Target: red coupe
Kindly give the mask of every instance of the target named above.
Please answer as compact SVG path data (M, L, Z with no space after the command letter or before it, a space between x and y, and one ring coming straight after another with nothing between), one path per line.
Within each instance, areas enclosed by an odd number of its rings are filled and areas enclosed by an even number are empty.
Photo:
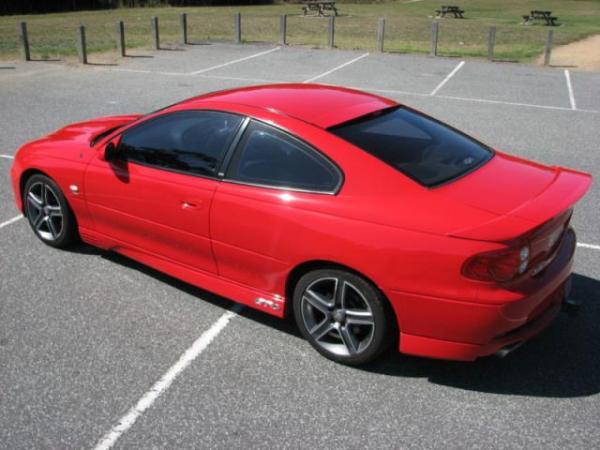
M570 169L546 166L502 153L429 116L385 98L346 88L305 84L284 84L241 88L199 96L149 114L108 117L73 124L23 146L16 155L11 172L16 201L37 236L48 245L63 248L80 238L88 244L120 253L183 280L275 316L293 315L302 334L324 356L345 364L360 364L371 360L394 342L402 353L466 361L496 353L506 353L537 334L554 320L567 296L576 240L570 221L574 205L590 189L591 175Z

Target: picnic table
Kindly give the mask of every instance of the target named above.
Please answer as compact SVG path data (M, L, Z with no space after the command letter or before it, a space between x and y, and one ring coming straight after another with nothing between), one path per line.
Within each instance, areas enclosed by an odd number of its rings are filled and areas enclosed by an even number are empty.
M453 14L455 19L456 18L464 18L463 15L465 11L461 9L457 6L441 6L441 9L435 10L436 13L438 18L440 17L444 17L448 14Z
M556 21L557 17L553 16L551 11L532 10L529 15L524 15L522 16L524 20L523 24L531 24L536 21L544 21L546 26L555 26L557 25Z
M338 13L334 0L307 0L302 2L303 4L303 14L306 15L310 13L314 13L319 16L323 16L328 15L325 11L331 11L336 17Z

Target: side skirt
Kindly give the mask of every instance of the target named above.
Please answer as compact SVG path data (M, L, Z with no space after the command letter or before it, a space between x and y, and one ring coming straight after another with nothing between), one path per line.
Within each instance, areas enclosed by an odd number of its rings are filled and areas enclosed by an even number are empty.
M285 311L285 299L279 295L256 290L221 277L217 275L197 270L167 259L105 236L95 231L80 228L80 234L83 241L93 246L116 252L143 264L195 286L249 307L259 310L280 318L284 317Z

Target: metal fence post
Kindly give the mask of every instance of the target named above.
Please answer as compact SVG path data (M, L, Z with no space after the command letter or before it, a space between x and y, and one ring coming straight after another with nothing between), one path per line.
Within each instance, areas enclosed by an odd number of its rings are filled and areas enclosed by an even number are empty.
M384 45L385 23L385 18L379 18L378 22L377 37L377 51L379 52L383 52L384 50Z
M335 16L329 16L328 19L328 47L333 49L334 45L334 32Z
M188 43L187 26L187 14L183 12L180 16L180 41L182 45L186 45Z
M78 35L77 44L78 50L79 62L83 64L87 64L87 51L86 47L85 28L82 24L78 28Z
M287 21L287 15L285 15L285 14L280 16L280 43L283 47L284 46L286 45L286 41Z
M21 44L22 48L22 54L25 61L29 61L31 60L29 43L28 39L27 26L26 22L20 22L18 29L19 33L19 40Z
M549 30L548 33L547 39L544 52L544 65L546 66L550 64L551 53L553 42L553 30Z
M431 36L431 43L430 56L437 56L438 34L439 23L435 21L433 23L432 21Z
M238 44L241 43L241 12L240 14L239 12L234 14L234 42Z
M117 49L118 53L121 57L125 57L126 51L125 46L124 23L123 21L118 21L117 24L116 28L117 36Z
M157 51L160 47L159 32L159 28L158 17L155 16L151 18L151 29L153 44L153 48Z
M493 26L489 28L488 45L488 60L492 61L494 57L494 51L496 39L496 28L497 27Z

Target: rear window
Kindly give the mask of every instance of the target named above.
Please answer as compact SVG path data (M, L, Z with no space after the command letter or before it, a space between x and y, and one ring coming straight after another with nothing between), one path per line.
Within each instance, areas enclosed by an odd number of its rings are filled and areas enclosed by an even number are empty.
M432 187L455 179L477 168L489 160L494 155L486 146L450 127L414 111L403 107L391 108L330 128L329 131L359 147L425 186Z

